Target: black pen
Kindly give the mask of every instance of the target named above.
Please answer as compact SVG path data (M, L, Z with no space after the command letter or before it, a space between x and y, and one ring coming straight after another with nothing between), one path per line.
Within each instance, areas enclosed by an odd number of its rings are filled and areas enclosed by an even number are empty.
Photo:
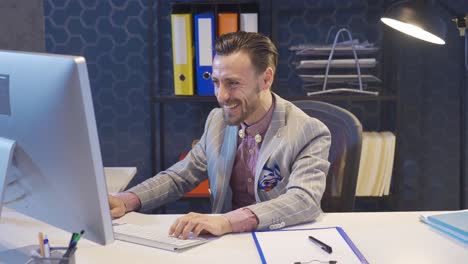
M332 247L330 247L330 246L315 238L311 236L309 236L309 239L314 242L320 245L321 249L322 249L328 253L331 254L332 252Z

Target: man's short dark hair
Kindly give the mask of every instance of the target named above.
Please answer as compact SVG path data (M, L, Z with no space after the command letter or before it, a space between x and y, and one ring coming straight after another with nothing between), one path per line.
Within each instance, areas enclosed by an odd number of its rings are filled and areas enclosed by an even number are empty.
M268 37L260 33L246 32L240 31L238 32L228 33L218 37L215 43L215 50L217 55L224 56L233 54L240 51L246 52L249 56L252 64L256 70L257 74L263 73L270 66L275 72L278 61L278 52L276 47Z

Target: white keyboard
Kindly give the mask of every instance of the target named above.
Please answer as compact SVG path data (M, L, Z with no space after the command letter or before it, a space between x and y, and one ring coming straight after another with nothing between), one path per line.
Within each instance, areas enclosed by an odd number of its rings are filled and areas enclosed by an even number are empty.
M209 240L202 238L190 238L185 240L170 236L158 230L154 227L150 226L142 226L130 224L121 224L114 226L114 235L115 239L128 242L159 248L174 251L185 248L190 247L208 242Z

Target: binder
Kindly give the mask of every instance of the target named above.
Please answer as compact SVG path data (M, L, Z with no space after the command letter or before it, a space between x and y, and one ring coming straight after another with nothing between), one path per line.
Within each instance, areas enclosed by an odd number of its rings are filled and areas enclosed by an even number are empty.
M461 210L457 211L438 213L424 213L420 215L420 220L425 223L437 230L464 243L464 244L468 245L468 210Z
M430 221L459 233L465 236L468 236L468 210L464 210L460 211L433 215L427 216Z
M195 33L196 69L195 67L197 94L200 95L214 95L214 86L211 79L212 67L212 62L214 54L213 44L215 39L214 14L197 14L195 17Z
M219 13L218 16L218 36L220 36L227 33L233 32L237 32L238 30L238 14L236 13Z
M173 61L174 95L194 95L193 63L193 51L192 28L192 24L191 22L192 18L191 14L171 14L172 30L172 39Z
M285 229L269 231L257 231L251 232L262 263L264 264L285 263L309 263L312 258L319 260L333 260L337 263L358 263L368 264L367 260L341 227L320 227L322 228ZM309 240L308 236L312 236L332 247L332 253L325 252L319 247L315 245ZM284 245L295 245L287 247Z
M240 16L240 29L241 31L250 32L258 32L258 14L256 13L241 13Z

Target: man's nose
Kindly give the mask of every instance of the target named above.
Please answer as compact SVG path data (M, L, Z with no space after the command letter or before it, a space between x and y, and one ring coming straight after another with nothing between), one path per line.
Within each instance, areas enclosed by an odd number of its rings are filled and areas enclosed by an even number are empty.
M222 83L220 83L217 89L217 91L216 95L219 102L226 102L229 98L229 93L228 89L226 89Z

